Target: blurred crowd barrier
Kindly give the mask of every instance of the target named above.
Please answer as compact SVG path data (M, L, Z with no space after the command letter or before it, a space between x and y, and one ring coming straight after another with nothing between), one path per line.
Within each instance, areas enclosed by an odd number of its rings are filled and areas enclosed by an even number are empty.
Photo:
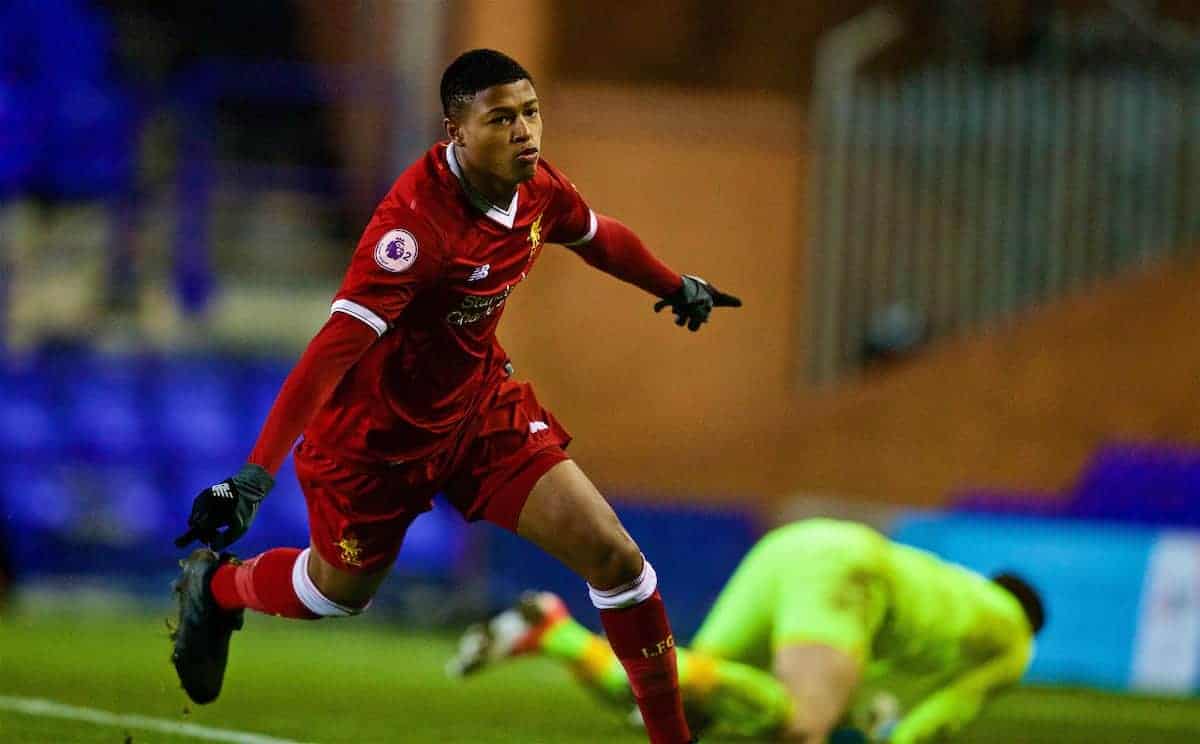
M1030 675L1030 680L1171 693L1200 692L1200 449L1160 443L1113 442L1099 448L1065 493L1022 492L1009 489L967 489L952 496L952 512L915 515L900 521L894 529L897 538L989 574L1010 569L1030 578L1046 598L1048 619Z
M902 542L920 547L989 575L1013 570L1028 578L1044 597L1047 617L1027 679L1032 681L1170 693L1194 694L1200 690L1200 531L1154 528L1113 521L1078 521L1031 516L929 513L913 515L898 524L893 535Z
M1018 492L1002 489L971 489L950 495L957 510L996 515L1019 514L1074 519L1115 521L1164 528L1183 528L1200 530L1200 452L1193 448L1167 444L1113 442L1098 449L1066 493Z

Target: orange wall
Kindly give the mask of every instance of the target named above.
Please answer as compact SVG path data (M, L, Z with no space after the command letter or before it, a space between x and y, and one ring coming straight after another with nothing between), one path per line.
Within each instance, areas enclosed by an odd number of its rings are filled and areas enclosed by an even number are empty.
M1200 316L1200 262L1167 263L1140 275L1126 277L1025 316L985 336L942 344L898 369L855 383L827 398L798 401L781 437L791 455L781 461L779 483L913 503L938 503L951 488L972 484L1032 489L1059 489L1069 484L1089 454L1107 438L1200 442L1200 344L1196 343L1195 319Z

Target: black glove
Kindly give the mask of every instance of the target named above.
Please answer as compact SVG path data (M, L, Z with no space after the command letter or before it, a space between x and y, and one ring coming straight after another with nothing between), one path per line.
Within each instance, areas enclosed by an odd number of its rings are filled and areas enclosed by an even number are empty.
M743 303L737 297L721 292L701 278L689 275L683 275L683 283L680 289L656 303L654 309L656 313L669 305L676 316L676 326L687 326L690 331L696 331L707 321L713 307L740 307Z
M253 520L261 502L275 482L270 473L258 465L246 464L232 477L203 490L195 499L188 521L189 529L175 540L175 546L182 548L197 540L219 551L229 546L245 533ZM223 532L218 532L218 528L225 528Z

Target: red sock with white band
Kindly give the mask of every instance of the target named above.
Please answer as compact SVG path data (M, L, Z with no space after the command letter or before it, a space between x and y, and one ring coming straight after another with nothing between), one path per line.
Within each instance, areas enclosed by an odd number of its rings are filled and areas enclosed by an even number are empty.
M275 548L245 561L224 563L215 571L209 588L218 606L228 611L249 609L266 614L297 619L318 619L324 617L342 617L360 614L363 608L346 607L325 597L308 574L308 559L311 549Z
M611 647L625 669L635 699L642 714L651 744L683 744L692 740L684 714L679 689L674 641L663 601L657 590L657 578L649 562L645 561L641 575L635 582L609 590L598 590L589 586L592 602L598 609Z
M275 548L244 561L223 563L213 575L210 590L217 604L223 609L230 611L242 609L249 609L266 614L299 619L315 619L319 616L307 608L297 595L293 586L292 576L296 562L302 551L295 548Z

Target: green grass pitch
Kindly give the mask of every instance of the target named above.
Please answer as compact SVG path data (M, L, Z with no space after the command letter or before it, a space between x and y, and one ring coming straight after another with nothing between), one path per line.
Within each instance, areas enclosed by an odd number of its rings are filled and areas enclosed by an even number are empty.
M644 738L626 726L622 713L603 706L574 684L565 670L545 660L529 659L504 665L464 682L446 679L441 667L455 645L452 636L413 632L364 619L302 623L248 616L245 630L234 635L230 666L221 698L211 706L192 706L179 688L170 663L165 613L122 620L106 615L76 617L62 612L0 618L0 697L43 698L69 705L308 742L535 743L587 744L644 742ZM1200 703L1194 700L1138 698L1089 691L1024 687L998 698L959 740L973 744L1182 744L1200 741ZM54 718L0 709L0 742L194 742L200 739L141 729Z

